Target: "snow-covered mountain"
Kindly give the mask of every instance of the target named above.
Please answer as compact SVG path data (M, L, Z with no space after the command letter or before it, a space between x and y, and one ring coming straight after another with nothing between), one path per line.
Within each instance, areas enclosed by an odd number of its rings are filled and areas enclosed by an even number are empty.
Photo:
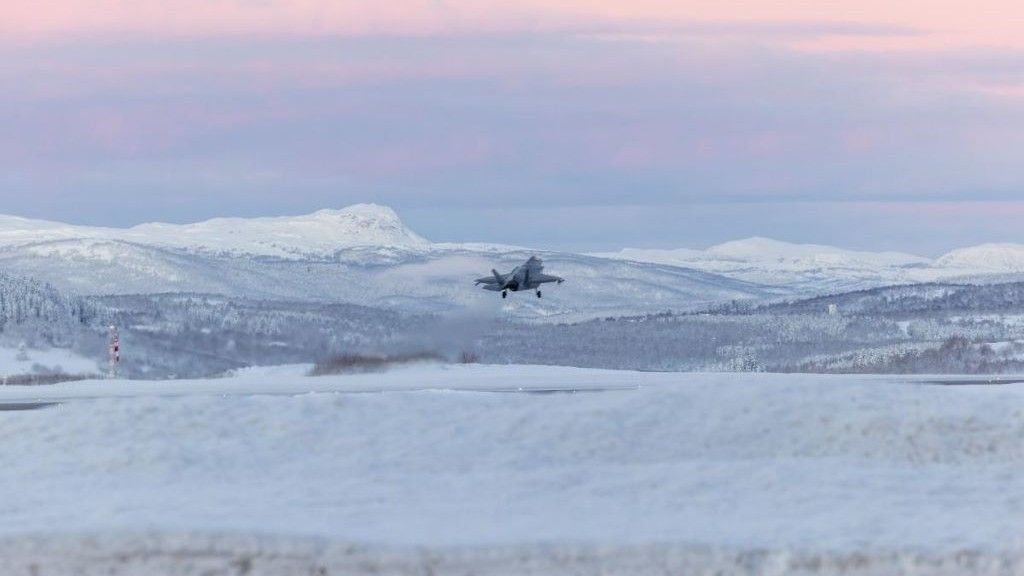
M937 259L936 265L946 268L967 270L975 272L980 271L998 273L1017 273L1024 272L1024 245L1012 243L991 243L952 251Z
M343 302L418 312L483 307L519 317L572 319L614 314L693 309L730 300L759 299L778 294L777 290L707 272L668 266L564 253L541 252L550 270L572 280L545 292L542 301L526 293L504 300L473 285L473 279L487 274L491 268L510 269L536 252L524 248L485 244L432 244L406 227L392 209L366 203L338 210L324 210L305 216L248 219L224 218L193 224L146 224L126 229L86 227L0 216L0 269L40 279L79 294L136 294L174 292L199 292L262 298Z
M712 258L724 260L773 262L794 267L830 266L855 268L860 267L903 267L924 264L928 262L926 258L898 252L869 252L848 250L830 246L811 244L796 244L758 237L728 242L711 247L705 253Z
M339 210L322 210L306 216L243 219L239 218L220 218L189 225L155 224L140 225L129 230L121 237L137 242L198 251L233 255L246 254L291 259L303 259L311 257L329 257L341 250L358 247L426 249L430 243L407 228L391 208L372 204L358 204Z
M260 256L294 260L329 257L342 250L360 247L411 249L418 250L429 248L430 243L407 228L391 208L372 204L359 204L338 210L322 210L309 215L265 218L219 218L192 224L151 223L123 229L77 226L0 215L0 247L35 245L37 255L49 249L44 243L78 240L79 244L69 243L55 244L54 250L101 257L105 247L120 242L210 254L245 256ZM115 252L107 250L109 258L115 258Z
M692 268L770 286L785 287L803 294L843 291L889 285L1002 275L1024 274L1024 245L1008 244L992 244L957 250L935 259L897 252L875 252L857 251L822 245L790 243L756 237L719 244L703 250L685 249L666 250L652 249L625 249L618 252L597 254L595 256Z
M487 274L491 268L509 269L537 251L519 247L488 244L431 243L405 226L392 208L370 204L360 204L337 210L323 210L309 215L269 218L220 218L193 224L146 224L124 229L79 226L0 215L0 270L49 282L61 289L81 294L137 294L175 292L199 292L260 298L342 302L417 312L483 307L519 317L568 319L669 310L690 310L733 300L810 296L853 289L970 277L993 278L1024 273L1024 245L989 245L955 251L935 260L896 252L868 252L758 238L729 242L701 250L635 250L589 255L540 251L552 272L569 278L569 282L546 291L543 301L521 293L505 302L473 286L472 279Z

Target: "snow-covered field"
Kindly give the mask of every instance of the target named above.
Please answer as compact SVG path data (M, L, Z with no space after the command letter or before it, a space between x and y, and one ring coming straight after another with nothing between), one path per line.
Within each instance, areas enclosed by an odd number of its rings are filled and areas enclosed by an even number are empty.
M96 374L101 370L97 361L76 354L70 350L61 348L52 348L44 350L34 349L21 350L18 348L0 347L0 377L32 373L37 371L76 374Z
M1024 386L939 386L921 378L797 375L637 373L548 367L444 366L423 365L380 374L307 378L301 366L250 372L219 380L160 382L97 381L31 388L0 387L0 406L39 401L60 403L38 410L0 411L0 487L0 573L239 574L475 574L852 573L1019 573L1024 570Z

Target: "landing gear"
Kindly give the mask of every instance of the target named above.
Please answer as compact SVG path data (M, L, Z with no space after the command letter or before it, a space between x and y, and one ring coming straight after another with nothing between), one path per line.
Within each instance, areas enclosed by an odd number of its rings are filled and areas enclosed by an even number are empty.
M502 293L501 294L503 299L507 298L507 291L502 291Z
M542 294L540 290L537 290L536 293L537 298L541 298L542 296Z

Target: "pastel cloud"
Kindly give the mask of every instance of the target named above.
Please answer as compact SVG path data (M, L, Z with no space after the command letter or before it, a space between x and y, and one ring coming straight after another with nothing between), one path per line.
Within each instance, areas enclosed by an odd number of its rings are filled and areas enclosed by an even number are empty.
M392 2L368 2L361 0L178 0L58 0L44 5L28 0L8 0L0 17L0 32L27 37L58 34L104 34L108 33L183 36L210 34L283 34L310 35L432 34L452 32L490 32L531 29L541 26L557 25L563 11L542 2L515 3L482 1L396 0ZM563 15L575 14L577 7Z
M6 37L15 36L122 33L151 35L254 34L342 35L472 33L562 31L598 26L613 28L635 22L681 24L732 22L759 25L868 24L922 30L928 34L901 36L864 34L862 30L834 31L824 39L844 47L867 46L880 41L886 46L946 48L961 46L1024 46L1018 24L1024 17L1024 4L1010 0L979 0L967 6L955 0L903 0L842 0L834 3L815 0L634 0L630 2L608 2L604 0L522 0L515 2L487 0L396 0L389 2L367 2L359 0L181 0L59 0L43 4L28 0L8 0L0 17L0 30Z

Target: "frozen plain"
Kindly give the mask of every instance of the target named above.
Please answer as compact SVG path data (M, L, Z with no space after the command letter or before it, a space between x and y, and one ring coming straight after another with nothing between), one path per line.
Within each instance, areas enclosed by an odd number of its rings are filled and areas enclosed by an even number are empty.
M0 412L0 487L0 573L71 574L430 574L657 574L678 573L1016 574L1024 569L1024 384L955 386L929 385L930 378L795 375L640 373L551 367L423 365L376 374L307 378L300 367L248 371L227 379L163 382L94 381L35 388L0 387L0 404L58 402L47 409Z

